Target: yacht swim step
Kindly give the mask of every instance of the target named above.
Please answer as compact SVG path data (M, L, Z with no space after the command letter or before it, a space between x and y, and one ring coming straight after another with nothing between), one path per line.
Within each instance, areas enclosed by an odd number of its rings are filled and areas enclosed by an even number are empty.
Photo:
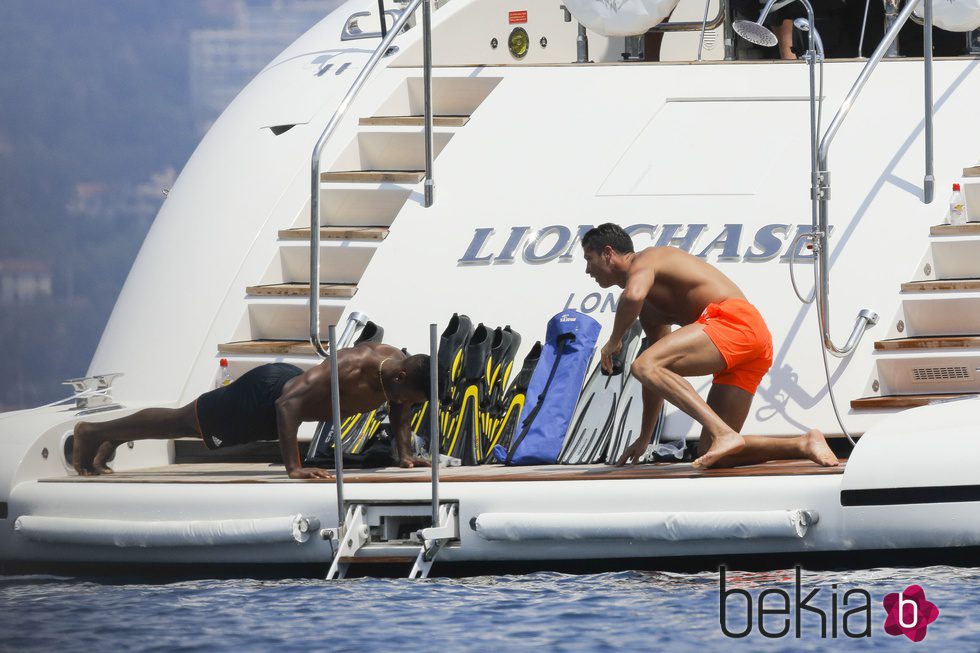
M980 347L980 336L970 335L967 336L912 337L880 341L875 342L874 349L888 351L919 349L960 348L969 348Z
M941 402L975 396L975 393L964 393L960 394L935 394L913 395L896 395L858 398L850 402L851 408L857 410L884 409L901 409L918 407L928 405L933 402Z
M359 240L378 241L383 240L388 236L389 228L382 226L344 226L340 227L321 227L320 234L322 240ZM280 240L310 240L311 231L310 227L302 227L280 230L278 234Z
M949 236L972 235L980 235L980 223L967 223L969 224L945 225L938 225L930 227L930 236Z
M425 173L421 170L357 170L355 171L337 171L321 173L321 182L389 183L419 184L423 181Z
M289 297L310 297L310 283L282 283L247 287L246 291L247 295ZM357 284L320 284L320 297L330 297L351 298L357 293Z
M925 292L948 291L980 291L980 279L962 279L958 280L944 280L928 281L908 282L901 285L901 292Z
M218 345L218 352L222 354L237 354L252 355L259 354L282 355L311 356L315 355L315 351L310 341L294 340L253 340L249 341L239 341L228 343L222 343Z
M344 556L339 559L340 564L413 564L417 558L417 554L409 556L368 556L364 557L354 556Z
M364 117L360 118L359 123L362 126L407 126L422 127L424 122L424 116L410 115L412 116L380 116ZM445 115L441 116L433 116L433 127L461 127L467 124L470 117L463 115L454 116L452 115Z

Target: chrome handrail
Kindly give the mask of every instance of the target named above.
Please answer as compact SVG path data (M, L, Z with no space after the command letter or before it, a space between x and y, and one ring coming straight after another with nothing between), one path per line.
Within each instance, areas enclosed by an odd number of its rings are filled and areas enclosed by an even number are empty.
M818 283L816 289L817 308L824 347L833 355L840 358L848 356L858 344L865 330L877 322L877 315L866 309L860 312L851 333L844 346L839 348L834 344L830 334L829 303L829 254L827 245L829 226L830 175L827 162L830 145L859 95L878 64L886 54L915 8L923 0L912 0L902 10L862 70L826 131L819 145L817 156L817 172L813 175L811 193L817 216L814 225L814 245ZM932 156L932 58L931 48L924 51L926 110L926 175L924 181L924 202L930 203L933 195ZM925 13L925 28L931 35L932 13L929 1ZM924 39L927 44L932 39Z
M311 166L310 303L310 342L319 356L325 358L328 354L321 341L319 332L320 244L320 161L323 148L343 118L349 107L378 63L388 51L393 41L419 6L423 4L423 30L424 66L423 79L425 106L424 126L426 149L425 189L426 207L431 206L433 199L431 78L432 71L431 52L430 0L411 0L361 70L324 129L313 150Z
M649 29L650 32L672 32L701 31L703 26L707 29L714 29L721 25L725 20L727 5L727 0L720 0L718 13L710 22L700 21L670 22L663 22Z
M725 46L725 60L734 59L734 43L731 24L730 4L728 0L719 0L718 13L710 22L707 18L710 4L710 0L706 0L705 11L705 18L701 21L667 22L663 22L649 29L648 32L663 33L701 31L698 60L701 61L701 51L703 44L704 33L708 30L712 30L724 24L724 31L723 38Z
M361 31L357 19L373 15L368 11L360 11L350 15L341 30L341 41L359 40L363 39L384 38L387 34L387 21L382 21L382 25L385 29L375 32L367 32ZM400 9L390 9L384 11L384 15L392 17L393 22L397 21L402 12Z

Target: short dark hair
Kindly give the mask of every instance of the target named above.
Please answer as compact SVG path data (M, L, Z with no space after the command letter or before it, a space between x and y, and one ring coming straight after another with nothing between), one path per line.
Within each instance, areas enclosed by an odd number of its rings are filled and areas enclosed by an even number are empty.
M429 396L430 384L430 356L422 354L415 354L403 360L403 368L406 373L406 377L405 381L407 388L421 392L427 397Z
M604 223L586 232L581 241L584 250L589 250L600 252L608 245L620 254L633 253L634 249L631 237L618 225L611 223Z

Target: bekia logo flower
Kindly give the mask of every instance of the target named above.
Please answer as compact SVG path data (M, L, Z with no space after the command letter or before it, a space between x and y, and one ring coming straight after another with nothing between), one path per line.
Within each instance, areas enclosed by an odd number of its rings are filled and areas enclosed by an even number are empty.
M886 633L893 636L904 635L914 642L922 641L926 636L928 625L934 622L939 616L939 609L935 604L927 600L923 589L917 585L911 585L902 592L887 594L882 602L888 615L884 627Z

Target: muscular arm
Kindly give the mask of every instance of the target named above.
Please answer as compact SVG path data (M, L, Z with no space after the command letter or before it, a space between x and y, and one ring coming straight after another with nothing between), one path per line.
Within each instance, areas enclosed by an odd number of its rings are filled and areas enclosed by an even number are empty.
M623 337L640 315L647 296L654 283L655 275L652 266L636 261L631 269L629 278L618 302L612 333L602 351L602 367L608 373L612 373L612 356L618 352L621 346Z
M278 438L282 457L288 476L293 479L312 478L332 478L331 474L325 470L314 468L303 468L298 446L297 432L302 420L304 400L312 390L312 386L306 378L300 377L290 390L276 401L276 411Z
M409 407L399 404L389 404L389 420L394 431L400 466L409 468L419 465L427 465L426 461L412 455L410 420L410 412Z

